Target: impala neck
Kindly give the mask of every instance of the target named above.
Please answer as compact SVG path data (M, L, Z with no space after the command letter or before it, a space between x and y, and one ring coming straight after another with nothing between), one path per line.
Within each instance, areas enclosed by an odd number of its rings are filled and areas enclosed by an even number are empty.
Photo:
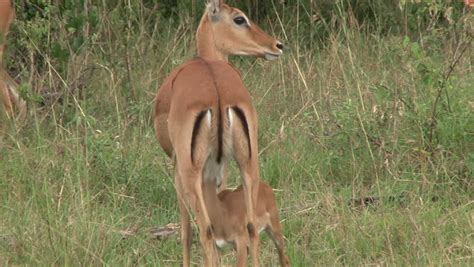
M228 55L217 49L214 38L214 34L211 27L208 15L206 10L203 16L200 23L196 33L197 49L197 56L205 59L212 60L220 60L228 62Z

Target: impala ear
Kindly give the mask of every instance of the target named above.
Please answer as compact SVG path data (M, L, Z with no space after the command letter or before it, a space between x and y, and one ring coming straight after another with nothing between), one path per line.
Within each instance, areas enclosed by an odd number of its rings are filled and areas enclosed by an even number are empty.
M217 15L219 13L223 3L223 0L209 0L208 5L208 10L210 15L213 16Z

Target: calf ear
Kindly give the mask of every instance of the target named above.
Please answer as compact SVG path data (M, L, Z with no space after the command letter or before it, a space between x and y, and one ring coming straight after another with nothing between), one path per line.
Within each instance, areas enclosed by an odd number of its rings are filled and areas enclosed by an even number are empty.
M209 0L208 5L209 14L212 15L217 15L219 13L223 3L223 0Z

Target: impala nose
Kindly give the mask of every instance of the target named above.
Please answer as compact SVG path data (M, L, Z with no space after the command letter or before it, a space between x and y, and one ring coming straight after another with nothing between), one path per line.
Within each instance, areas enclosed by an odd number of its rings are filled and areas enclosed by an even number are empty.
M283 46L284 47L282 43L278 42L276 45L277 48L281 50L283 50Z
M281 42L275 40L272 44L271 47L271 49L264 52L264 58L268 60L272 60L276 59L282 55L284 46Z

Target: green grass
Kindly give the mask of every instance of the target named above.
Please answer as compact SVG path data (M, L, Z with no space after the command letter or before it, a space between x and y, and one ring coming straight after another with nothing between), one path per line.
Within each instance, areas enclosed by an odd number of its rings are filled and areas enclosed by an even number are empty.
M374 265L407 266L474 265L474 183L473 51L471 46L461 57L442 90L436 113L436 125L431 124L435 99L445 73L458 54L456 44L466 45L469 39L457 28L459 34L444 35L434 31L422 32L419 40L394 33L384 34L365 31L348 23L332 30L325 42L307 41L289 14L282 14L282 25L263 23L262 27L280 36L288 48L280 60L272 62L243 58L231 58L250 91L259 116L259 137L261 174L275 189L286 240L287 251L293 266ZM196 24L189 18L178 24L161 19L154 30L136 19L111 12L97 22L95 35L63 62L49 54L38 56L38 72L31 72L27 59L10 47L11 55L17 57L20 67L14 67L15 60L6 61L24 83L29 101L28 119L18 125L3 119L0 135L0 265L84 265L139 265L178 266L181 258L181 245L175 237L164 240L152 239L149 234L150 229L180 220L173 183L173 170L155 138L152 122L152 102L158 86L172 69L192 57L194 52L193 34ZM263 237L261 259L263 267L277 265L276 252L268 238ZM367 207L350 206L349 201L364 197L377 197L378 201ZM30 37L21 39L39 55L42 45L32 32ZM48 33L60 44L67 43L67 35L60 31ZM198 238L194 240L192 262L201 262ZM14 37L29 33L23 22L18 22ZM232 264L234 256L226 249L224 261ZM135 31L122 28L130 21L137 24ZM61 23L51 20L49 26L62 29ZM240 182L234 171L232 185ZM33 84L26 84L31 76Z

